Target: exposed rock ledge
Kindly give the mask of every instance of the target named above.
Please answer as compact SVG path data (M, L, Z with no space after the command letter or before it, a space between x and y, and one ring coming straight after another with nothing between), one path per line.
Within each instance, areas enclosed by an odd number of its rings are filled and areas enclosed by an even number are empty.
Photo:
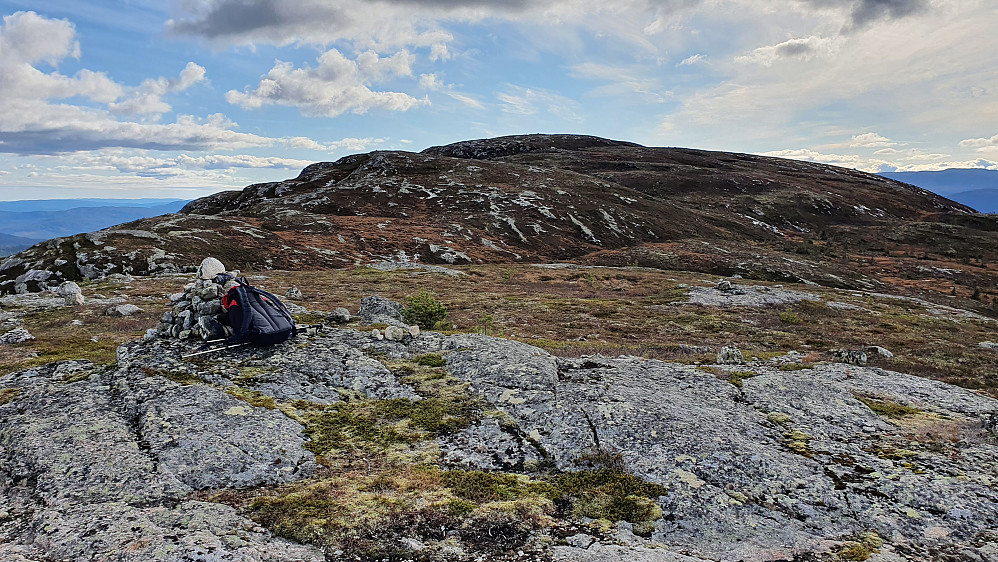
M491 438L486 421L440 443L446 456L500 466L542 452L567 471L584 450L619 451L628 470L669 490L657 500L663 512L650 539L631 544L554 545L544 555L555 560L759 560L812 559L843 538L872 531L884 540L880 560L998 559L998 449L995 438L998 402L957 387L881 369L832 364L782 371L775 362L744 366L737 385L691 366L628 357L563 360L525 344L482 336L426 334L408 344L374 341L357 331L335 330L268 349L242 349L194 364L180 360L183 343L150 339L121 346L116 368L98 368L86 362L63 362L0 377L0 389L8 389L0 418L0 560L325 560L321 550L279 539L227 506L192 499L194 491L289 482L312 475L316 460L303 446L302 426L279 411L250 406L216 388L231 383L233 362L249 360L269 370L265 380L245 382L248 387L281 399L334 403L344 388L381 398L414 397L413 390L361 350L368 348L396 357L443 351L449 373L467 382L519 425L518 437ZM918 413L896 421L880 416L856 396L871 396L917 408ZM164 372L188 374L210 384L182 385L157 375Z

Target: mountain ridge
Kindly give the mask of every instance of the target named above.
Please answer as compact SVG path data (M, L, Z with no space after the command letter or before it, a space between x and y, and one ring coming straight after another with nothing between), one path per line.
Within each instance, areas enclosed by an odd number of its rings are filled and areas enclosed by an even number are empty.
M986 264L998 260L998 220L923 189L879 176L823 164L694 149L644 147L633 143L575 135L525 135L459 142L419 152L377 151L309 165L295 178L249 186L192 201L174 215L136 221L94 233L50 241L0 266L0 288L7 292L42 288L60 279L94 278L113 273L144 274L192 269L204 255L214 255L238 268L315 269L349 267L380 261L409 260L440 264L568 261L601 265L635 264L664 268L690 268L711 273L859 288L890 288L916 294L946 294L955 282L959 293L969 295L978 287L991 299L996 275ZM956 276L939 272L960 269Z

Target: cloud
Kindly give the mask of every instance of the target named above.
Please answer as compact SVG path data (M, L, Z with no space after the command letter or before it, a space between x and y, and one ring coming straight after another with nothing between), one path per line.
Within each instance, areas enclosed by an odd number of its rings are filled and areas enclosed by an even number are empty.
M424 102L405 93L386 91L374 91L368 86L391 77L412 76L411 66L414 58L408 51L402 51L390 57L381 57L373 51L362 52L355 60L349 59L336 49L330 49L317 58L318 66L297 68L292 63L279 61L260 81L255 89L247 89L242 92L231 90L225 94L226 101L246 109L257 109L267 105L279 105L297 107L303 115L334 117L349 112L361 114L373 109L405 111Z
M107 106L112 113L125 114L162 114L171 111L171 106L162 99L165 94L182 92L195 84L205 80L206 68L189 61L177 78L165 78L147 79L139 86L127 93L124 101L111 103Z
M747 54L734 58L738 62L770 66L779 61L787 60L808 61L812 59L829 56L835 52L838 41L834 38L811 36L804 38L791 39L775 45L760 47Z
M191 171L204 170L259 169L287 169L298 170L312 163L312 161L279 157L262 157L250 155L207 155L195 156L183 154L173 157L155 157L144 154L128 154L119 151L110 153L94 152L75 155L62 160L68 164L63 168L85 172L103 172L112 171L144 177L180 177Z
M497 93L496 96L502 104L502 112L509 114L527 116L542 114L551 115L566 120L581 121L581 108L577 102L550 90L535 88L530 88L509 84L504 92Z
M663 86L658 77L648 77L641 68L628 68L617 65L610 65L587 62L572 66L570 69L573 76L606 82L607 84L594 90L591 94L619 99L623 99L627 97L639 97L646 101L653 103L663 103L669 100L674 93Z
M932 6L930 0L798 0L802 3L821 9L829 9L847 12L848 22L841 28L844 33L849 33L864 29L877 22L897 20L917 15L930 10Z
M45 18L31 11L25 12L21 11L4 17L4 24L0 32L0 57L6 62L13 61L29 64L42 62L54 65L66 57L80 58L80 47L75 38L75 27L67 20L54 20Z
M482 109L484 106L480 101L469 95L455 90L455 84L445 84L437 74L422 74L420 77L420 87L430 91L439 92L458 101L467 106L476 109Z
M4 108L0 115L0 153L33 154L53 154L113 147L125 147L164 150L229 149L272 144L274 139L234 131L236 124L219 113L203 118L179 115L173 123L158 124L119 120L115 113L138 112L160 114L170 109L162 97L167 94L181 91L204 79L205 68L190 62L178 77L150 79L134 88L126 88L102 73L82 68L72 77L61 74L58 70L44 71L37 67L44 64L54 67L67 58L79 58L80 50L72 24L63 20L47 19L33 12L19 12L4 18L0 31L0 95ZM58 103L59 100L89 100L90 104Z
M449 54L444 46L453 36L418 17L421 10L443 13L463 7L461 2L443 2L342 0L335 3L322 0L300 0L293 2L278 0L201 0L184 2L181 7L186 13L167 22L166 29L169 34L200 37L212 43L224 46L266 44L279 45L298 44L329 45L338 41L349 41L357 48L367 48L382 52L408 47L428 47L434 50L433 57L445 59ZM487 8L488 1L470 4L472 8ZM497 3L513 5L517 2Z
M960 147L971 148L976 148L980 152L991 151L998 148L998 134L997 134L989 138L974 138L962 140L958 143Z
M968 160L945 160L949 156L944 154L927 154L914 150L902 152L908 156L902 160L913 163L903 163L895 161L846 154L824 153L808 149L787 149L760 153L761 155L822 163L852 168L873 173L892 171L937 171L952 168L969 168L998 169L998 163L984 159Z
M692 66L696 65L701 64L706 61L707 58L706 55L698 53L690 56L680 62L675 66Z

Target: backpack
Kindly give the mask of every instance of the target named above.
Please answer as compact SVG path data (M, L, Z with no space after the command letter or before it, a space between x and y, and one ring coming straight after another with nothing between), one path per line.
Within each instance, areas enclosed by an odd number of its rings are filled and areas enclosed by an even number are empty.
M296 332L295 323L286 307L277 297L270 293L252 286L244 277L234 278L238 285L231 288L222 299L222 305L227 312L233 332L228 341L234 344L248 344L258 346L272 345L283 342L294 336Z

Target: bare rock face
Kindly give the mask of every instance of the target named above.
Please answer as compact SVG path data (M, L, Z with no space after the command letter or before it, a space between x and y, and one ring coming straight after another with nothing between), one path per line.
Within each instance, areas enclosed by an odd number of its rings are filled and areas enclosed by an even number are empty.
M629 472L668 491L652 500L659 515L637 536L623 523L610 539L578 535L546 552L555 560L731 560L821 559L832 546L859 536L875 536L884 559L932 560L940 551L979 561L994 557L989 540L998 524L998 449L994 431L998 401L942 383L876 368L830 362L786 372L778 361L739 364L740 387L717 375L718 364L709 373L691 366L632 357L563 359L523 343L477 335L442 335L431 331L403 341L377 340L354 330L332 330L265 348L241 348L191 361L180 357L190 346L180 340L159 338L128 343L119 349L117 366L99 367L84 361L61 362L0 376L0 560L91 560L97 553L113 560L324 560L322 551L277 538L230 507L201 500L215 490L286 484L310 477L317 468L296 412L270 408L266 397L284 403L334 404L357 397L421 400L412 387L371 355L400 359L439 353L449 376L464 382L497 414L438 440L443 466L527 473L542 462L559 470L574 470L595 456L613 456Z

